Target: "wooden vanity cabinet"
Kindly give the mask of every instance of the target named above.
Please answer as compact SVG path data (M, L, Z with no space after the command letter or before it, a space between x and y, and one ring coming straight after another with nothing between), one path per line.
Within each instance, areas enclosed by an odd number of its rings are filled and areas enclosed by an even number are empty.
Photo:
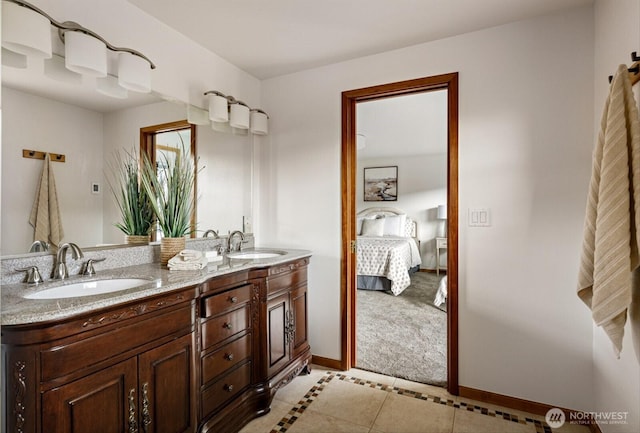
M308 371L311 357L307 331L308 327L307 314L307 272L308 258L270 268L265 281L265 286L267 298L265 308L266 327L267 331L265 337L267 376L269 387L272 393L287 383L304 370Z
M195 286L174 292L75 317L52 325L44 323L31 325L3 327L2 332L4 370L6 431L30 433L143 432L194 432L197 426L195 375L195 335L194 322L197 292Z
M311 357L307 333L307 268L309 257L279 265L245 270L212 278L202 284L54 322L7 326L2 328L4 419L3 431L10 433L216 433L237 432L253 418L267 413L275 391L309 368Z

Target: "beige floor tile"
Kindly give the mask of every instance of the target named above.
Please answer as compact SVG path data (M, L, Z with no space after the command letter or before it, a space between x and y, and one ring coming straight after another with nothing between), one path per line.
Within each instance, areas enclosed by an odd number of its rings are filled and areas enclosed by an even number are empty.
M379 430L386 433L451 433L453 426L454 408L449 406L405 396L394 394L390 394L384 403L373 426L373 430Z
M344 420L362 426L371 427L384 401L389 393L388 392L347 382L334 378L318 396L309 407L308 411L320 413Z
M518 416L518 418L528 418L536 420L545 421L545 415L538 415L514 409L497 405L491 404L470 399L461 397L457 397L457 402L464 402L473 405L488 409L492 411L498 411L512 415Z
M419 392L423 394L441 398L442 399L457 401L457 397L449 394L446 388L439 387L425 384L413 382L398 378L395 382L394 386L399 388L411 390L417 392Z
M369 433L369 427L356 424L324 414L307 410L299 419L295 421L287 431L287 433Z
M288 402L292 404L298 403L311 388L317 384L318 380L327 374L328 369L312 368L310 375L302 375L298 376L288 384L283 387L276 392L274 399Z
M293 406L286 402L274 400L271 405L271 411L267 414L261 417L255 419L245 426L239 433L269 433L276 424L290 411Z
M536 429L534 423L521 424L490 416L472 412L462 409L456 409L453 427L454 433L535 433Z
M377 373L359 369L354 368L342 374L356 377L361 379L392 386L398 380L394 377L388 376Z
M589 427L586 425L573 424L566 422L562 427L558 428L552 428L552 432L557 433L589 433L590 431Z

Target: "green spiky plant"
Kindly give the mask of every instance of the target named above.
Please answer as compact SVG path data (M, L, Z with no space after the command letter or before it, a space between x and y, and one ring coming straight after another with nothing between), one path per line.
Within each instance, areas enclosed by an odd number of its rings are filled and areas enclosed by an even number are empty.
M161 159L157 170L145 153L142 166L142 184L146 192L152 199L153 212L164 237L169 238L184 237L192 232L191 216L194 205L195 172L193 163L186 149L184 144L172 162L164 153L160 155Z
M134 236L148 236L154 223L154 216L151 199L141 183L141 174L138 162L131 152L124 151L117 154L109 165L112 176L110 180L107 176L107 181L112 192L119 210L121 218L121 222L114 223L114 226L121 230L125 235Z

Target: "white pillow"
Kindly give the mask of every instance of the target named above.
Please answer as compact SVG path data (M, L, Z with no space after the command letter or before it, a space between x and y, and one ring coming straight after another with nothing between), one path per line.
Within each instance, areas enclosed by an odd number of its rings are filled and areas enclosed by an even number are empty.
M364 219L362 225L362 235L367 236L383 236L384 230L384 219Z
M403 215L397 215L387 216L383 219L384 223L384 229L383 236L405 236L405 229L406 215L402 214Z

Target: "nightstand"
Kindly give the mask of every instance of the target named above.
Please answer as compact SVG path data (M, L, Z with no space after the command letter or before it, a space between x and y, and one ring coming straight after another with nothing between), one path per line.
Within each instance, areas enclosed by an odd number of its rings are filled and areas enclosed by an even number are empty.
M447 238L445 237L436 237L436 274L439 275L439 272L441 268L440 259L440 250L443 249L446 253L447 247ZM446 266L441 269L446 270Z

